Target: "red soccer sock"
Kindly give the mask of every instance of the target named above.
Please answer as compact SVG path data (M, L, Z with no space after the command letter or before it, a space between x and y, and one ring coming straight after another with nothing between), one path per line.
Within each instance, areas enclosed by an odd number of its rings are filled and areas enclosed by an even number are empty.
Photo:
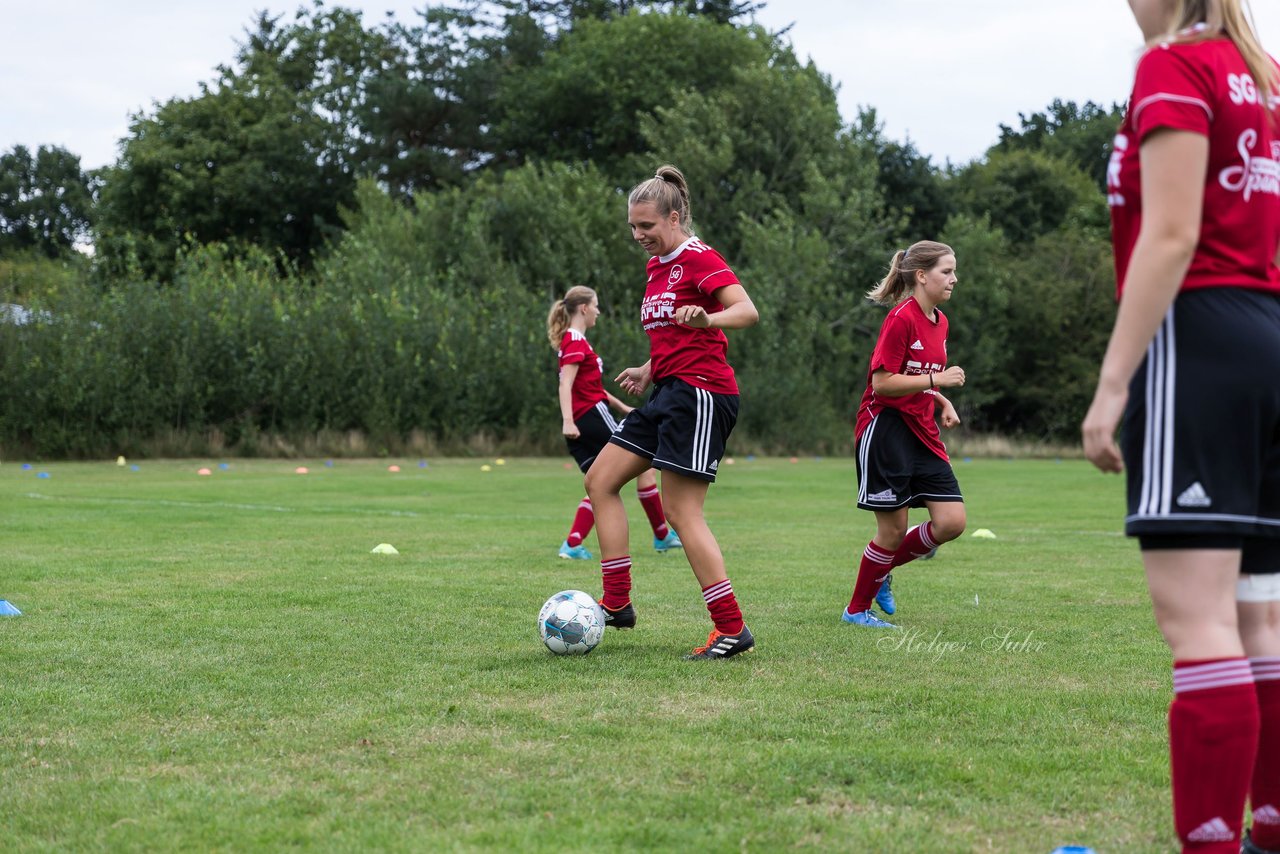
M590 532L594 524L594 512L589 497L585 497L578 506L567 541L569 546L574 547L579 546Z
M631 577L631 560L628 554L618 558L601 560L603 595L602 603L605 608L615 612L630 603Z
M726 579L703 588L702 594L716 629L724 634L737 635L743 630L744 623L730 580Z
M893 555L871 541L865 549L860 564L852 596L847 611L852 614L868 610L883 581L892 569Z
M1280 657L1250 658L1260 716L1260 734L1250 790L1252 817L1251 839L1258 847L1271 850L1280 849Z
M662 539L666 537L669 531L662 504L659 489L655 486L647 489L637 489L638 497L654 533L655 538Z
M934 537L933 527L930 520L911 528L907 533L902 544L894 554L892 560L892 566L896 568L924 556L940 545Z
M1184 852L1235 854L1240 850L1242 815L1258 744L1258 702L1248 661L1242 657L1199 661L1175 661L1173 674L1174 698L1169 711L1170 748L1174 822Z

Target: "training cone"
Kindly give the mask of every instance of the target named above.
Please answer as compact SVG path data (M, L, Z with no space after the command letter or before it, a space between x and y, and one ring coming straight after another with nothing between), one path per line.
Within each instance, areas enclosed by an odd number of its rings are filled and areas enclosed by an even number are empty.
M0 616L21 616L21 611L9 602L6 600L0 600Z
M127 464L126 458L122 455L118 456L116 461L116 465L122 467Z
M488 464L485 464L480 467L480 471L484 472L488 472L492 470Z
M300 466L295 469L295 474L303 475L308 474L308 468Z
M394 555L399 554L398 550L392 545L388 543L380 543L371 550L371 554L383 554Z
M388 471L392 473L399 473L401 469L398 465L392 465L388 466Z
M996 535L989 529L982 528L974 531L971 536L975 538L988 539L997 539Z
M505 465L506 463L505 459L503 458L499 458L495 460L495 464L501 466Z
M201 468L197 471L197 475L202 476L210 476L212 473L209 468Z

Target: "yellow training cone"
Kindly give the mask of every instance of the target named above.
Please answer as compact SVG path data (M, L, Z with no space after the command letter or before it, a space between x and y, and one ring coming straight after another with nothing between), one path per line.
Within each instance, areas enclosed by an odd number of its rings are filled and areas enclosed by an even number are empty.
M388 543L380 543L371 550L371 554L382 554L395 555L399 554L398 550L392 545Z
M488 472L492 470L490 465L485 464L480 467L481 472Z
M971 536L976 538L989 539L996 539L996 535L989 529L981 528L973 532Z
M122 467L127 464L126 458L122 455L118 456L116 461L116 465Z

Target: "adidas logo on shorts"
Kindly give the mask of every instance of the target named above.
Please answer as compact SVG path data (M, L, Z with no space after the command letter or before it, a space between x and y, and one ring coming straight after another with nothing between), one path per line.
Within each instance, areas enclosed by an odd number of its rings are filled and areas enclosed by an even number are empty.
M1181 507L1208 507L1212 504L1212 500L1207 494L1200 482L1197 481L1180 494L1176 500L1176 504Z

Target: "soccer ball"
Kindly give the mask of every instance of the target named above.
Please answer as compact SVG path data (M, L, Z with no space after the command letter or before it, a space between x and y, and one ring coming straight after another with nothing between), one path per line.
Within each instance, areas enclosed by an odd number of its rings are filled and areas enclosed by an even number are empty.
M558 655L585 655L597 646L602 638L605 626L605 616L599 604L585 592L574 590L566 590L552 596L543 605L538 616L538 627L542 640L549 650Z

